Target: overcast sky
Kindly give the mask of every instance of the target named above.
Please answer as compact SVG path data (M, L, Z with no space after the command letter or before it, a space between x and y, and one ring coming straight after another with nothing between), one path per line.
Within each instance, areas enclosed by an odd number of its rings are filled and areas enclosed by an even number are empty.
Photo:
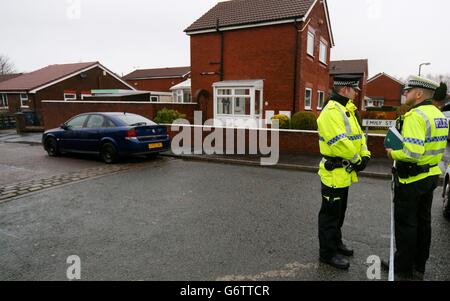
M50 64L86 61L99 61L116 73L125 74L136 68L148 68L182 66L190 65L189 37L182 31L219 1L215 0L32 0L0 0L1 23L0 28L0 53L9 56L19 72L29 72ZM425 74L450 74L450 36L448 18L450 10L450 0L328 0L336 46L331 51L332 60L369 58L369 72L371 76L379 72L385 72L398 77L405 77L418 72L418 64L429 61L433 64L422 68Z

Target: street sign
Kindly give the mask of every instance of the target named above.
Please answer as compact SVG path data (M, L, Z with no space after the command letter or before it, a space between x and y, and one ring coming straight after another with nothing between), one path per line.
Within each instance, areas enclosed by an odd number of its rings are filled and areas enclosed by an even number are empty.
M388 128L392 127L396 125L396 121L394 120L372 120L366 119L364 120L363 121L363 127L375 127L384 128Z

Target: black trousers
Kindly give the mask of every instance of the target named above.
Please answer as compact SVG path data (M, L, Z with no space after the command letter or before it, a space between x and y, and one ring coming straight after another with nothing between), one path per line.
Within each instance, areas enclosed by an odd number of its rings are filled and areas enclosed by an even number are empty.
M349 188L334 189L326 186L322 182L321 194L322 192L322 205L319 214L319 232L320 256L323 258L329 259L337 254L337 249L339 244L342 244L342 227L344 223L347 206L348 194Z
M433 193L438 184L439 176L432 176L417 182L409 184L398 184L395 189L394 205L395 235L396 242L395 265L396 272L407 273L411 273L414 268L419 271L424 272L426 263L429 258L429 253L431 242L431 210L433 198Z

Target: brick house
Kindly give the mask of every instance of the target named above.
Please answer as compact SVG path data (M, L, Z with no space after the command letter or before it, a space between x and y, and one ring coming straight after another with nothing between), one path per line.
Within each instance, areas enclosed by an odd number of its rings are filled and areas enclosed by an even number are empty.
M358 60L347 60L331 61L330 66L330 89L334 88L333 87L333 77L337 75L349 75L353 76L360 81L360 85L361 93L359 93L358 98L354 100L355 104L359 110L365 110L365 101L367 92L368 70L368 59L360 59Z
M328 94L329 86L329 76L330 50L334 45L328 9L326 1L312 0L233 0L235 1L220 2L185 30L190 37L191 47L191 77L193 101L198 102L204 114L204 118L213 118L232 126L236 120L244 120L260 126L260 119L269 119L275 114L282 113L289 115L299 111L310 111L318 114Z
M367 95L370 99L368 101L367 107L375 107L390 106L397 107L404 103L405 99L402 93L405 83L385 73L379 73L373 77L368 80L367 89Z
M90 95L91 89L119 89L136 90L112 72L98 62L89 62L83 63L51 65L33 72L23 74L8 80L0 82L0 98L4 104L3 110L12 113L20 111L30 112L34 112L36 117L34 122L41 125L42 117L42 113L41 108L42 100L71 100L82 99L84 95Z
M135 88L139 90L151 91L170 92L170 88L178 84L187 80L190 76L191 68L189 67L176 67L174 68L144 69L136 70L125 76L122 79Z

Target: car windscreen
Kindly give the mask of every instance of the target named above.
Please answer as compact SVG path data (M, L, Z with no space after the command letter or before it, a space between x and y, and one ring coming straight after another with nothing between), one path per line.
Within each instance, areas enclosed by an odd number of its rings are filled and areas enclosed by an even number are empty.
M114 117L121 120L121 121L130 126L134 126L157 125L154 122L142 116L134 114L118 114L114 115Z

